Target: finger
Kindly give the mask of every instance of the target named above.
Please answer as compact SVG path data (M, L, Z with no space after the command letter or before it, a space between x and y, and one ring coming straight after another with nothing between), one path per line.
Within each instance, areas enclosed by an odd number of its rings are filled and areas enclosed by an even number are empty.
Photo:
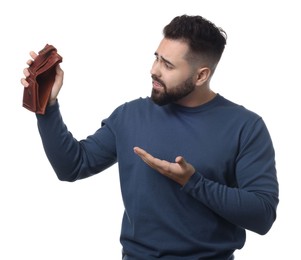
M26 67L23 71L24 76L27 77L31 74L30 73L28 69Z
M21 79L21 83L24 87L28 87L29 85L29 83L25 80L27 79L23 78Z
M144 156L146 153L146 151L138 147L135 147L133 148L135 153L140 156Z
M142 160L151 167L161 172L169 172L171 167L171 163L167 161L156 158L151 155L144 150L138 147L134 147L134 152L138 155L139 155Z
M32 58L32 59L36 59L37 55L38 56L34 51L30 51L30 53L29 53Z
M31 66L33 62L36 58L38 55L34 52L32 51L29 53L32 59L30 59L25 63L30 66L30 64Z
M31 59L27 61L26 64L30 66L31 66L32 62L33 64L33 59L32 61Z
M148 164L150 165L151 163L152 160L153 162L154 158L153 156L152 156L144 150L138 147L134 147L134 151L139 157L140 155L140 158Z

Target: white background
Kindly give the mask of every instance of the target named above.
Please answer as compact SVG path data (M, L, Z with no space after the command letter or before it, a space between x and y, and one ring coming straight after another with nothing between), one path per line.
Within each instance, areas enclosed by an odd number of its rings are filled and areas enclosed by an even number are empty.
M202 15L224 29L228 35L228 43L211 85L212 89L235 102L239 103L261 115L267 124L275 146L280 190L280 201L277 220L268 234L263 237L248 231L246 246L236 253L236 259L300 259L300 164L300 99L299 95L300 81L300 11L297 0L275 1L240 1L231 0L225 1L179 0L125 1L121 0L109 1L73 1L11 0L0 2L1 97L0 108L1 117L0 222L0 259L7 260L29 259L34 260L103 259L116 260L121 258L121 247L119 243L119 234L123 207L119 190L118 173L116 166L91 178L74 183L59 182L45 156L37 130L35 115L21 106L23 90L20 81L30 50L39 51L46 43L53 44L64 58L62 66L65 72L64 86L59 97L62 112L66 123L76 138L81 139L92 133L100 126L101 120L108 116L115 107L128 100L149 95L151 89L150 70L156 48L162 36L162 29L174 16L184 14Z

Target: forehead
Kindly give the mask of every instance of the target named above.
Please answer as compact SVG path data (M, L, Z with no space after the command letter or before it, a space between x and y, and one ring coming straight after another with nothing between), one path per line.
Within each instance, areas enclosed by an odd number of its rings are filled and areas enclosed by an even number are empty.
M163 38L158 47L156 53L160 56L167 60L168 60L173 63L180 62L187 62L185 58L186 53L187 55L188 50L188 46L184 41L174 40Z

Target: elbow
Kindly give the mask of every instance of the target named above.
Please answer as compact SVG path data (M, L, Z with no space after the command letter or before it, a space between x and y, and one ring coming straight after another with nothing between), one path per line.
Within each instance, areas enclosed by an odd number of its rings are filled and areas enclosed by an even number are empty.
M274 222L274 220L272 220L269 218L265 218L267 217L258 219L253 218L252 223L249 223L249 225L245 225L244 228L255 233L256 233L260 235L264 235L268 233L272 226Z
M258 234L263 235L267 234L272 227L276 219L276 212L272 213L274 214L270 214L270 216L268 216L264 219L263 223L259 229L257 231Z
M260 217L258 215L257 221L253 221L254 225L250 228L249 229L254 232L260 235L264 235L267 234L272 227L276 219L276 209L270 209L268 212L266 211L262 213Z
M73 182L77 180L78 179L78 175L75 174L71 172L58 170L54 168L54 170L58 179L61 181L68 182Z
M268 198L264 199L261 200L262 204L261 209L256 216L253 217L258 221L253 221L253 226L250 230L260 235L264 235L267 234L272 227L276 219L277 215L277 208L279 201L279 200L278 196L269 196Z
M57 174L57 178L61 181L66 182L73 182L77 180L69 177L65 177L67 176Z
M54 168L55 174L56 172L57 178L61 181L70 182L74 182L78 180L86 178L91 176L96 173L94 173L89 171L84 171L81 169L61 169L59 170Z
M260 235L266 235L269 231L271 228L273 224L274 223L268 223L264 225L262 225L253 230L254 232Z

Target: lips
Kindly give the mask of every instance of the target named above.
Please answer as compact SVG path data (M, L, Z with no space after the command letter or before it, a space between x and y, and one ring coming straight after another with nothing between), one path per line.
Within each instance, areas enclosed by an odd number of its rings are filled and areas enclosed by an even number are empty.
M160 84L162 83L157 82L159 81L153 80L153 88L156 89L161 89L164 87Z

